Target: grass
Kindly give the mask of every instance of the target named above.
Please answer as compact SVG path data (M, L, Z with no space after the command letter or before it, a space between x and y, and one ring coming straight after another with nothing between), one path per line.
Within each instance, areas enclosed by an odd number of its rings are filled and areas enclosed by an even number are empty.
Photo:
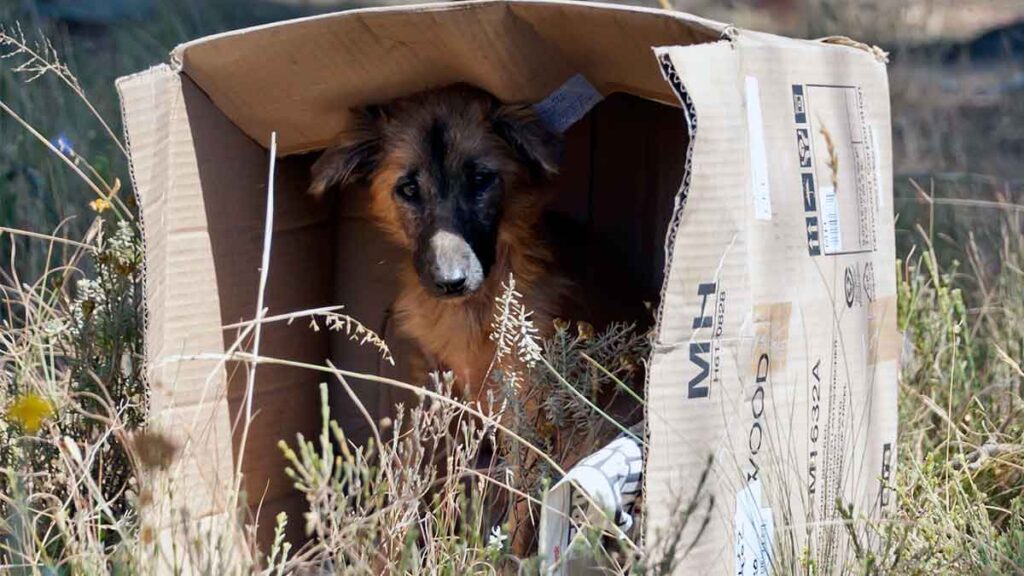
M340 428L326 419L317 438L282 438L282 464L309 508L304 517L277 519L278 536L270 550L259 550L243 523L199 528L184 510L158 510L153 504L167 487L160 474L181 457L182 448L145 429L147 398L141 377L140 242L116 121L117 109L110 86L113 76L160 60L173 43L235 23L228 4L214 4L209 18L194 3L177 13L159 3L160 16L132 31L114 30L111 37L86 39L86 48L69 45L66 30L48 30L52 46L8 26L7 58L0 63L0 252L5 258L0 270L0 571L17 574L148 574L159 568L207 573L379 572L442 573L537 571L540 559L520 559L509 553L509 528L491 529L493 519L519 499L535 499L560 471L557 463L576 444L592 445L621 431L611 419L596 417L592 399L598 390L620 390L622 399L641 405L621 383L639 370L648 342L627 325L596 334L585 324L565 324L538 350L531 348L522 314L500 314L496 331L506 334L508 358L532 357L532 369L517 362L495 365L507 394L479 407L449 399L450 379L435 377L433 388L419 391L426 403L404 410L397 422L372 422L374 441L361 449L348 445ZM916 176L898 179L899 327L905 337L900 374L900 435L891 495L897 503L889 517L869 524L848 513L846 540L855 553L845 566L817 566L810 555L788 550L775 573L934 574L1007 574L1024 572L1024 421L1021 417L1024 352L1024 195L1020 182L965 171L977 165L999 171L1019 159L1006 123L1020 117L1018 103L990 109L1007 118L988 119L1004 146L982 147L976 132L963 135L969 142L937 142L932 134L950 110L922 106L913 86L894 85L899 161ZM642 546L626 538L592 551L618 572L670 573L675 556L692 544L680 528L693 524L697 533L710 514L699 490L679 497L674 531ZM334 311L308 311L328 328L348 331L358 345L385 346L355 320ZM546 427L521 418L534 403L515 400L514 390L525 378L534 383L541 411L558 426ZM499 444L510 462L530 469L519 477L502 468L480 470L479 460L490 444ZM343 390L358 375L330 366L309 366ZM300 524L310 540L294 547L284 536L287 524ZM158 543L159 528L169 526L180 546L169 550ZM600 525L585 527L591 543L614 541ZM97 59L73 57L106 42ZM236 513L245 514L245 493L234 492ZM258 325L240 326L239 347ZM237 351L229 357L251 363L255 359ZM439 454L450 455L442 467L435 464ZM959 121L979 114L975 105ZM460 441L450 454L453 431ZM7 23L11 8L0 7Z

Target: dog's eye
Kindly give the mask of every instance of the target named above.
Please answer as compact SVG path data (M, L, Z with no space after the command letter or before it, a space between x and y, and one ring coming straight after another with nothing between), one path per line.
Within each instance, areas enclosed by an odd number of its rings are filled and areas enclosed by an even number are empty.
M473 191L478 194L487 191L490 187L494 185L498 178L497 173L489 171L477 171L473 173L471 180Z
M396 193L403 199L410 202L418 201L420 193L418 185L415 181L409 180L401 183L396 187Z

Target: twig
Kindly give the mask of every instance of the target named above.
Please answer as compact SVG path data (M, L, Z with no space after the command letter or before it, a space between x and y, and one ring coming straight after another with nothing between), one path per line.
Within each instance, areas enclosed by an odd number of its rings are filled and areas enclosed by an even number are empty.
M974 470L980 469L988 460L1009 454L1019 454L1024 452L1024 445L1009 443L1001 443L989 441L972 452L963 456L963 462L954 462L954 468L961 468L965 466L969 469Z
M92 245L60 237L40 233L0 226L0 233L5 232L14 235L18 235L60 243L78 247L92 251L96 251L97 247Z

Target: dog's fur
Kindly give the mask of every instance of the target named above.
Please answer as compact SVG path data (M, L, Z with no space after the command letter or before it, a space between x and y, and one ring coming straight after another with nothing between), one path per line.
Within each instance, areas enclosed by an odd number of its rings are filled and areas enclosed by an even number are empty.
M495 301L511 272L540 331L547 332L567 289L567 283L553 272L553 257L535 230L546 202L538 186L557 172L562 140L547 130L527 106L503 105L489 94L464 84L423 92L388 104L354 111L355 123L313 166L310 192L319 196L335 185L367 184L371 190L371 214L388 235L411 254L400 270L400 292L395 305L399 328L414 339L434 367L454 371L458 390L478 400L495 350L489 336Z

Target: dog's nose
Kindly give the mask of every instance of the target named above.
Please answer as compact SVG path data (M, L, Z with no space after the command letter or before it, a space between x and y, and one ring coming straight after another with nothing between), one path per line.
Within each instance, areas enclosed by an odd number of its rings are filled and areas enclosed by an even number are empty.
M447 296L454 296L462 294L465 290L466 286L466 276L460 276L456 277L436 280L435 285L440 293Z

